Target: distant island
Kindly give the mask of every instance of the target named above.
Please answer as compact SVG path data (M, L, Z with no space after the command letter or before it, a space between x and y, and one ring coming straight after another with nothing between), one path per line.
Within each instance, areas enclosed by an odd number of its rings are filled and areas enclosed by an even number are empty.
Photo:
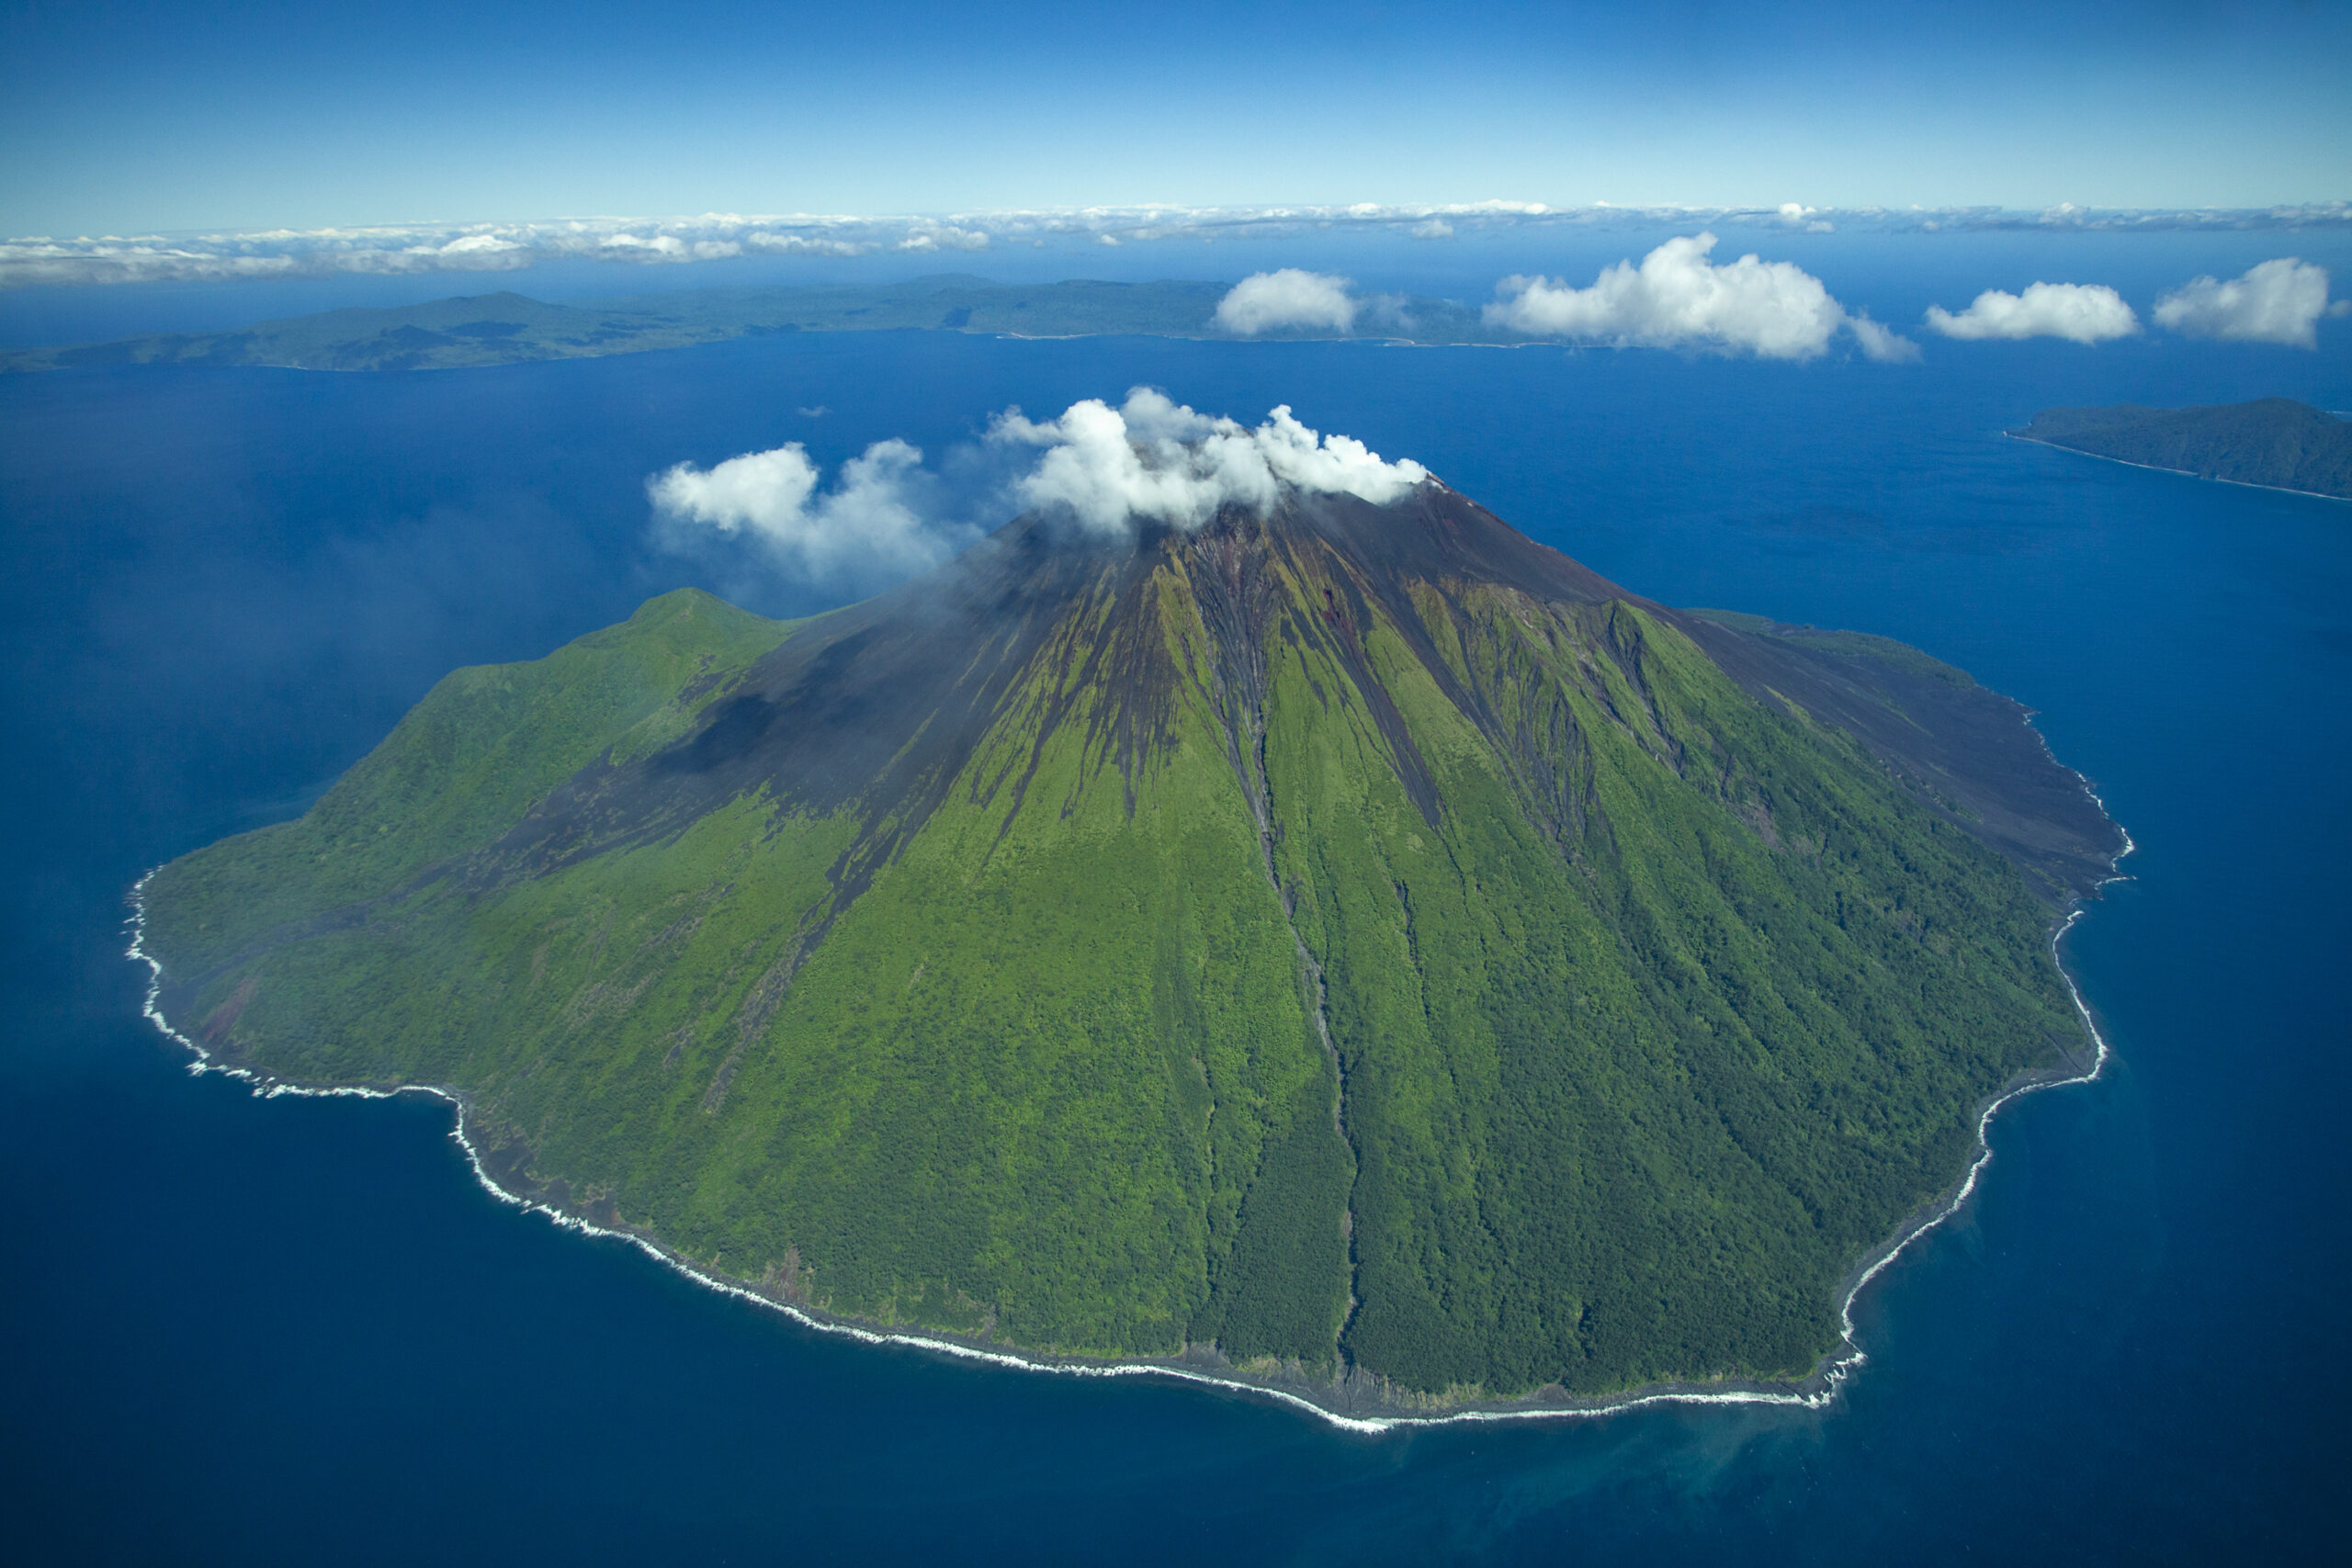
M2352 500L2352 423L2291 399L2269 398L2238 404L2165 410L2133 405L2043 410L2013 436L2099 457L2211 479Z
M1354 1416L1605 1405L1633 1391L1817 1393L1844 1357L1855 1282L1963 1190L1986 1108L2020 1086L2083 1077L2098 1053L2052 952L2052 931L2110 872L2123 838L2007 699L1903 644L1635 596L1425 477L1388 501L1285 488L1272 511L1109 538L1026 514L924 579L812 620L779 624L684 589L536 662L454 671L301 818L229 839L164 866L141 889L141 953L158 965L153 1015L218 1063L273 1083L447 1094L486 1181L806 1315L1057 1362L1142 1364L1270 1389Z
M1045 337L1121 334L1201 338L1227 336L1212 321L1230 284L1209 282L1124 283L1081 280L1010 287L968 276L944 275L881 286L719 288L557 306L508 291L390 308L337 310L217 333L146 334L110 342L0 353L0 371L25 372L88 366L180 364L356 371L457 368L652 351L782 333L922 330ZM1440 299L1387 300L1349 334L1324 330L1268 332L1266 339L1351 336L1432 343L1524 341L1485 327L1477 307Z

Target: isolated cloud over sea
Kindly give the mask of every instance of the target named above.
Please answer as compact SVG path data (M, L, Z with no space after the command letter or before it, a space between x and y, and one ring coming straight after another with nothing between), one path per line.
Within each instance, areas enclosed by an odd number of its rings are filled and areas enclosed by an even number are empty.
M2322 315L2352 313L2352 300L2328 305L2329 274L2324 267L2290 256L2259 263L2239 277L2224 281L2205 275L2162 297L2151 314L2159 325L2187 336L2317 348L2316 323Z
M2088 345L2138 333L2142 329L2136 314L2113 288L2103 285L2054 284L2036 281L2018 295L1997 289L1984 289L1964 311L1955 314L1932 304L1924 317L1930 329L1947 337L1970 340L2020 340L2048 335Z
M785 578L820 586L871 587L915 574L948 558L978 537L978 529L942 518L938 481L922 468L922 451L903 440L890 439L870 445L862 456L843 463L832 489L820 491L821 473L799 442L729 458L706 470L684 462L649 479L646 487L669 544L684 547L707 536L740 536L758 547Z
M1246 336L1283 330L1328 330L1347 333L1353 324L1360 305L1349 293L1351 278L1288 267L1247 276L1221 299L1215 313L1215 324L1227 332Z
M1752 253L1724 265L1707 260L1718 240L1711 231L1670 239L1646 254L1637 267L1630 259L1603 269L1589 288L1539 276L1512 276L1497 284L1498 299L1482 312L1487 325L1532 336L1623 346L1684 347L1773 358L1805 359L1821 355L1841 328L1850 327L1863 353L1877 360L1915 358L1916 345L1862 315L1849 315L1818 279L1791 262L1765 262Z

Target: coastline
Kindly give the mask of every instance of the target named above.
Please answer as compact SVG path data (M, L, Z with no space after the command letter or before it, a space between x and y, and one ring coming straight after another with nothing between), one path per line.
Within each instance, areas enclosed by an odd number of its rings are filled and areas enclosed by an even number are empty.
M2143 464L2011 431L2003 431L2002 434L2006 437L2143 470L2169 474L2200 480L2341 502L2352 502L2350 497L2199 474L2192 470L2151 464Z
M810 1329L875 1345L896 1344L1025 1371L1082 1377L1163 1377L1266 1397L1360 1435L1460 1423L1589 1418L1663 1404L1777 1405L1818 1410L1834 1404L1841 1385L1869 1361L1857 1338L1852 1309L1861 1291L1919 1239L1962 1209L1993 1158L1988 1134L1994 1118L2007 1104L2041 1090L2095 1081L2112 1054L2064 958L2060 943L2086 910L2079 897L2055 920L2049 938L2052 957L2093 1048L2089 1067L2036 1068L2004 1086L1977 1111L1975 1153L1955 1187L1906 1216L1888 1239L1859 1258L1838 1291L1839 1343L1800 1380L1654 1383L1611 1394L1544 1398L1544 1392L1439 1409L1421 1408L1382 1393L1375 1380L1361 1398L1376 1410L1356 1415L1349 1390L1355 1374L1341 1372L1327 1383L1303 1379L1261 1379L1238 1371L1211 1348L1165 1359L1106 1360L1032 1355L920 1330L901 1330L828 1314L762 1292L749 1282L713 1273L633 1227L598 1224L544 1190L517 1191L494 1177L469 1124L469 1102L460 1091L436 1084L310 1086L284 1080L253 1068L215 1060L213 1053L172 1025L160 1009L164 968L144 948L145 887L159 867L145 872L129 892L130 940L124 954L150 970L141 1013L164 1036L191 1054L190 1074L218 1073L247 1084L257 1098L288 1096L384 1100L418 1093L440 1100L453 1110L451 1132L478 1183L500 1203L545 1215L560 1228L625 1241L703 1287L778 1312ZM2109 871L2137 849L2128 831L2117 825L2123 840ZM2077 772L2086 793L2105 810L2098 795ZM2098 887L2125 878L2119 873L2098 879Z

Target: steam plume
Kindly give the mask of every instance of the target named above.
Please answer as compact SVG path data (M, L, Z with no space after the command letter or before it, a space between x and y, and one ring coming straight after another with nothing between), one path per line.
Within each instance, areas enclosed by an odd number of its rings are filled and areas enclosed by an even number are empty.
M1285 487L1312 493L1345 493L1385 504L1430 476L1412 460L1385 461L1351 436L1319 434L1281 406L1255 429L1179 404L1155 389L1136 387L1116 409L1101 400L1081 400L1050 421L1032 421L1013 407L993 418L988 446L1020 459L1004 491L981 503L997 519L1012 509L1038 509L1065 514L1093 534L1119 534L1142 519L1197 529L1230 507L1264 516L1277 504ZM747 540L762 547L782 576L816 586L877 587L934 566L980 537L981 528L956 513L944 482L923 467L921 450L891 438L843 464L831 489L799 442L732 457L706 469L684 462L647 479L647 491L666 543L679 547L714 537Z
M1203 415L1149 388L1136 388L1118 410L1099 400L1083 400L1052 421L1032 423L1013 408L998 416L989 429L991 442L1045 447L1037 467L1015 482L1014 494L1030 506L1062 508L1096 532L1118 532L1138 517L1196 529L1230 505L1261 515L1272 510L1283 484L1311 492L1349 494L1384 504L1429 477L1425 468L1408 459L1387 463L1351 436L1320 434L1295 419L1287 404L1273 409L1267 421L1251 430L1228 418Z

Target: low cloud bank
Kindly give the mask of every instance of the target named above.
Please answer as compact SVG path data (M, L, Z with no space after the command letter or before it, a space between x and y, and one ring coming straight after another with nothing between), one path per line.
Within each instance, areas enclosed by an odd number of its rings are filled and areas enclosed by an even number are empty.
M1064 509L1089 530L1115 534L1141 517L1188 529L1204 525L1228 506L1263 516L1272 511L1284 484L1311 493L1345 493L1385 504L1430 476L1412 460L1387 462L1351 436L1320 434L1297 421L1285 404L1253 430L1226 417L1204 415L1148 388L1136 388L1118 410L1099 400L1080 400L1054 420L1036 423L1010 409L992 423L989 437L995 444L1045 447L1037 467L1013 483L1013 492L1025 505Z
M1272 331L1324 329L1344 333L1351 329L1360 305L1348 292L1352 280L1342 276L1319 274L1297 268L1285 268L1252 275L1235 286L1221 300L1213 317L1218 328L1246 337Z
M986 251L993 241L989 227L924 219L755 218L713 214L670 220L585 220L444 226L415 225L207 234L7 239L0 242L0 288L15 287L523 270L543 263L588 260L660 265L720 261L750 255L860 256L888 251L922 253Z
M1919 209L1815 209L1798 206L1694 209L1594 206L1563 209L1538 202L1490 200L1445 204L1268 207L1101 207L1044 210L988 210L933 216L705 213L697 216L579 219L96 236L20 236L0 240L0 288L379 273L466 272L526 268L545 262L592 259L652 265L691 264L760 254L827 256L984 251L994 248L1259 239L1336 231L1383 231L1430 239L1495 231L1646 231L1688 224L1781 232L1790 228L1872 232L2109 231L2228 231L2352 228L2352 201L2233 211L2091 210L2064 206L2031 213L1988 208Z
M2322 315L2352 313L2352 300L2328 305L2329 276L2326 268L2290 256L2259 263L2239 277L2223 282L2204 275L2161 298L2151 314L2165 329L2194 337L2317 348L2316 323Z
M1430 476L1417 462L1384 460L1354 438L1310 430L1282 405L1256 428L1199 412L1149 388L1135 388L1121 406L1087 399L1042 423L1009 408L990 421L985 445L991 453L1014 458L1014 473L979 502L984 515L1035 508L1062 514L1091 533L1117 536L1145 519L1193 530L1232 507L1263 517L1278 503L1285 487L1312 493L1345 493L1385 504ZM983 529L956 515L947 484L925 468L920 448L892 438L843 463L831 490L801 443L740 456L704 468L684 462L647 479L662 542L687 551L714 539L750 542L787 580L816 586L871 590L924 570L978 540Z
M1991 288L1981 293L1964 311L1955 314L1931 305L1924 317L1930 329L1947 337L1969 340L2020 340L2049 335L2088 345L2138 333L2143 328L2132 309L2110 286L2032 283L2019 296Z
M910 576L944 560L979 536L976 528L939 517L937 481L922 468L922 450L900 439L871 444L863 455L842 464L834 488L820 492L821 474L799 442L729 458L706 470L684 462L647 480L648 492L668 544L687 547L709 536L743 537L764 552L782 576L818 586L867 588Z
M1498 299L1483 310L1487 325L1532 336L1622 346L1690 347L1770 358L1808 359L1822 355L1840 328L1849 328L1869 358L1892 361L1916 358L1916 344L1859 313L1849 314L1818 279L1790 262L1765 263L1754 253L1722 265L1706 259L1718 241L1712 231L1668 240L1634 265L1629 259L1603 269L1589 288L1539 276L1511 276L1498 283Z

